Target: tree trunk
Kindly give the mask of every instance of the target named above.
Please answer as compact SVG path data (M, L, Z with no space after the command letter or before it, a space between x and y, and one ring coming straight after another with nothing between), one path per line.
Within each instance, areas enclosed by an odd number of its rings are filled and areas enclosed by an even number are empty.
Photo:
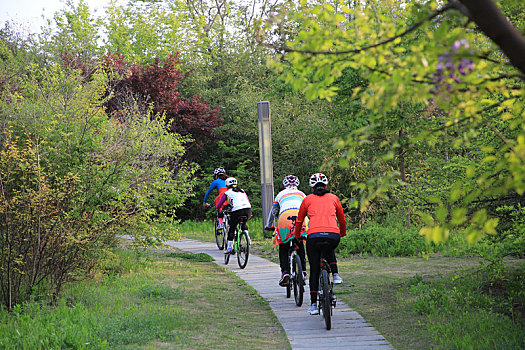
M493 42L497 44L509 59L513 66L525 74L525 39L518 30L517 30L494 2L490 0L459 0L459 2L467 8L469 17Z
M404 156L406 152L406 150L402 148L402 145L399 149L398 164L400 175L400 177L404 184L405 189L407 186L406 169L406 165ZM407 207L406 223L406 227L410 227L410 207ZM398 138L401 145L401 139L403 138L403 128L401 128L398 134Z

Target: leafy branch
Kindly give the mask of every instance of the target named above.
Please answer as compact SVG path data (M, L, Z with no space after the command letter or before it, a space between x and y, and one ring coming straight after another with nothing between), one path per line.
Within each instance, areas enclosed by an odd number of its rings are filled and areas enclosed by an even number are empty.
M381 46L385 45L405 36L414 31L427 22L456 7L451 4L448 4L441 8L436 10L430 15L412 25L404 31L383 41L356 49L338 51L322 50L311 50L295 49L285 45L276 45L263 42L259 42L262 46L280 51L291 52L314 55L340 55L361 53L361 52Z

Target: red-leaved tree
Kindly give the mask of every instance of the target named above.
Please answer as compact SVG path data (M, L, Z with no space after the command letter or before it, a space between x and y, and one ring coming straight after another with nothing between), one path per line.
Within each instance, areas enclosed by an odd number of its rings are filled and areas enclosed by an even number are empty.
M171 131L184 136L189 135L195 140L190 144L189 156L195 158L205 143L216 137L212 131L222 123L222 118L218 116L219 107L212 108L202 101L200 95L189 98L182 96L180 88L183 77L180 68L180 61L177 54L171 55L164 60L156 59L154 63L149 65L127 64L121 55L109 54L103 58L103 67L111 74L110 85L113 95L106 103L106 107L109 114L124 121L126 117L126 111L123 107L123 101L132 96L145 107L152 103L154 113L165 114L167 126Z

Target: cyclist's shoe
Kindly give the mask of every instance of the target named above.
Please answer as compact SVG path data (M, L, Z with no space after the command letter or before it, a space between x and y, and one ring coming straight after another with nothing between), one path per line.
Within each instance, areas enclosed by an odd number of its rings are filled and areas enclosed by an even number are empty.
M311 315L319 315L319 311L316 303L313 304L312 303L308 310L308 313Z
M333 276L333 283L336 284L340 284L344 281L343 280L338 273L334 273Z
M286 272L283 272L281 277L279 281L279 285L283 287L284 287L288 285L290 276L288 272L284 271Z
M233 241L227 241L227 247L224 251L224 254L232 254L234 253L233 248Z

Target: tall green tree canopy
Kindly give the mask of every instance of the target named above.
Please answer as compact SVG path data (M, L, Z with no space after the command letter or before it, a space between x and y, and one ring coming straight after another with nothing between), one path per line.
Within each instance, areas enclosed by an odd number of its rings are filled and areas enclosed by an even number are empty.
M361 115L366 115L366 124L335 144L342 154L341 164L345 169L359 160L358 151L370 142L379 129L384 129L400 110L412 126L407 136L408 124L397 125L398 135L385 140L377 146L383 150L375 160L400 162L400 156L407 145L438 149L446 141L455 154L467 160L463 175L447 189L447 197L429 196L426 202L433 203L434 213L420 212L426 225L421 232L437 241L445 239L452 227L465 225L468 238L474 241L484 233L494 233L498 220L487 217L487 209L478 204L507 194L521 196L525 191L525 125L524 121L525 41L523 34L523 6L517 1L461 1L375 1L353 2L331 1L305 1L284 4L268 18L262 29L261 43L282 53L282 57L273 62L274 67L283 73L284 79L296 88L305 92L308 98L333 100L340 90L336 80L348 69L356 69L367 82L366 87L356 86L353 90L352 99L361 105ZM381 172L371 181L354 182L354 189L360 199L352 204L365 210L373 200L386 196L391 189L399 185L399 169L394 167ZM418 106L415 111L406 106ZM274 33L268 41L268 33Z

